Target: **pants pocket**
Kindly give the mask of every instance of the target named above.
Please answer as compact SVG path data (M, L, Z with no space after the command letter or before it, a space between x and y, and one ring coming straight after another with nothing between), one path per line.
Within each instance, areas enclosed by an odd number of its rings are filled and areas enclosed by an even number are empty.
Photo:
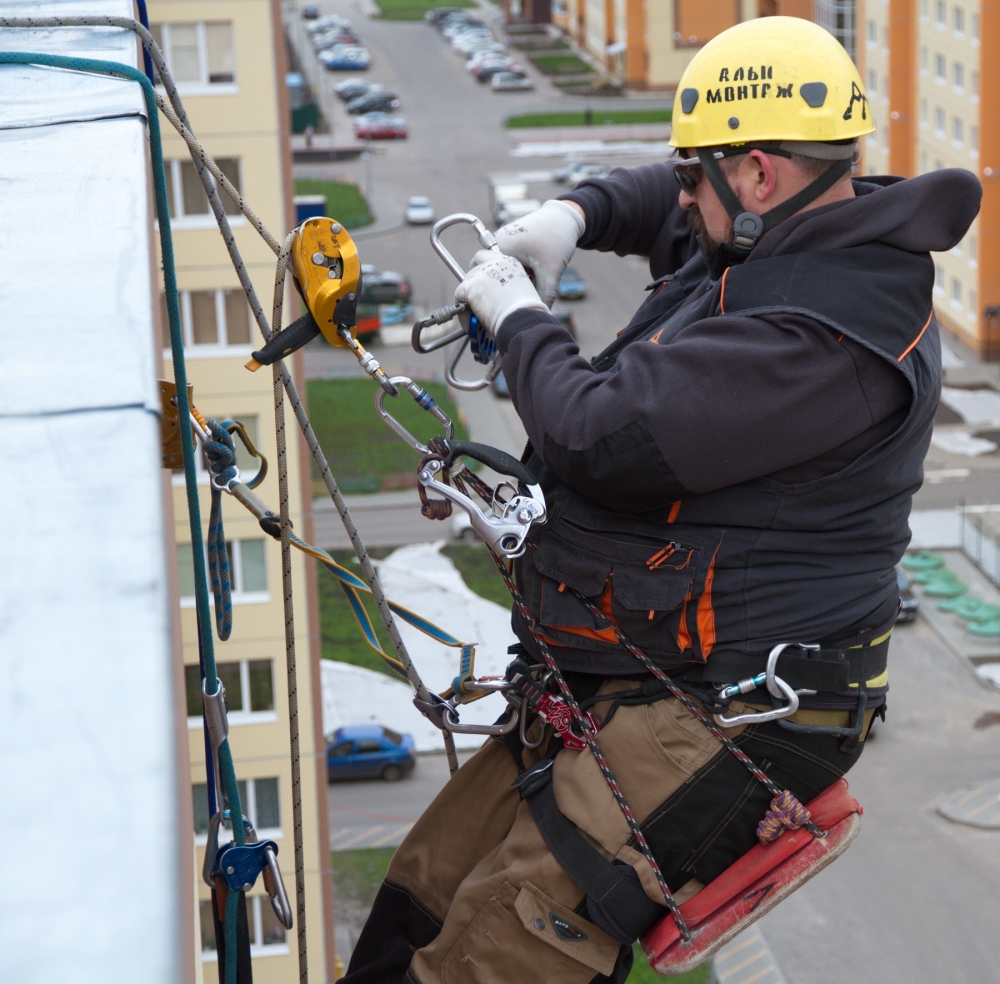
M441 964L440 975L442 984L509 984L521 981L542 981L563 984L586 984L598 973L611 973L620 947L595 926L526 885L520 892L506 882L476 915L459 937ZM571 942L555 935L559 929L569 937L583 936ZM575 957L565 951L576 945ZM554 926L550 913L556 916ZM518 904L523 895L526 901Z

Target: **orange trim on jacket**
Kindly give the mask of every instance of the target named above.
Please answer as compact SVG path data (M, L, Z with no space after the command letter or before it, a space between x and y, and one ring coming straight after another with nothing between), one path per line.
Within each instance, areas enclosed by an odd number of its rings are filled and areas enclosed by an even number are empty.
M918 335L897 359L898 362L902 362L905 357L914 349L919 342L926 331L933 317L933 308L927 320Z
M716 556L719 548L717 547L711 561L706 575L703 593L698 601L697 612L697 620L702 658L707 660L716 642L716 629L711 596L714 577L714 568Z

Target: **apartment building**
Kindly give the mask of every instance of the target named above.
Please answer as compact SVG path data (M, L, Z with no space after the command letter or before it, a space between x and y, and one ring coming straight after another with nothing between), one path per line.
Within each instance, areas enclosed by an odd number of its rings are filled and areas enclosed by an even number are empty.
M162 48L198 137L279 240L294 223L283 31L278 0L154 0L149 5L151 29ZM224 496L223 511L233 573L233 631L229 642L215 642L219 672L228 696L231 747L245 811L262 838L275 839L289 899L295 900L291 762L279 543L263 534L254 518L234 500ZM271 371L249 372L244 367L260 337L185 145L169 126L163 128L186 357L195 405L207 417L240 419L272 468L257 493L276 510L278 494ZM301 737L303 826L310 982L336 980L323 745L320 711L317 620L314 566L293 551L298 700ZM183 657L186 682L196 865L200 873L209 818L205 770L191 550L182 474L173 479ZM248 905L253 974L258 984L278 984L298 979L297 928L286 934L273 913L259 878ZM233 232L265 310L271 311L275 257L224 193L223 197ZM297 530L310 537L308 465L289 411L289 471L292 518ZM199 878L195 962L197 980L216 980L217 947L208 886ZM211 504L207 475L201 475L201 513L206 522ZM241 450L241 469L252 476L259 463Z
M992 53L1000 40L1000 11L977 0L860 0L858 17L861 39L858 46L859 64L867 86L877 131L866 140L861 167L864 173L889 173L911 176L946 167L968 168L979 176L984 186L983 209L963 241L947 253L935 254L935 306L941 325L982 357L1000 357L1000 122L988 109L988 94L1000 92L1000 70Z

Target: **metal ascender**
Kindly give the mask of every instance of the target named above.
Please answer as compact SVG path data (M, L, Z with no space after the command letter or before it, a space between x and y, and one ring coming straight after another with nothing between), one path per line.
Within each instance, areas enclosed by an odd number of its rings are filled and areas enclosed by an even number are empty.
M367 373L377 380L386 392L394 396L397 392L382 370L378 362L356 339L356 312L362 285L361 265L356 245L342 224L328 217L315 217L305 221L296 230L290 255L295 285L307 308L307 313L276 334L259 351L255 351L245 367L254 372L263 365L269 365L291 354L321 334L332 346L351 349Z

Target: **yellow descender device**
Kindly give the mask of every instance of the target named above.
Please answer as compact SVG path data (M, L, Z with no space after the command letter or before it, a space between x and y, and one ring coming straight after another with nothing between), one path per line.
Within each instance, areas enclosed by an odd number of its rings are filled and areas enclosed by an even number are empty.
M259 351L254 351L246 367L253 372L265 365L270 365L294 352L321 333L332 346L356 348L356 311L361 285L360 261L355 243L340 223L324 216L305 220L297 229L291 253L296 286L308 309L307 313L272 337Z

